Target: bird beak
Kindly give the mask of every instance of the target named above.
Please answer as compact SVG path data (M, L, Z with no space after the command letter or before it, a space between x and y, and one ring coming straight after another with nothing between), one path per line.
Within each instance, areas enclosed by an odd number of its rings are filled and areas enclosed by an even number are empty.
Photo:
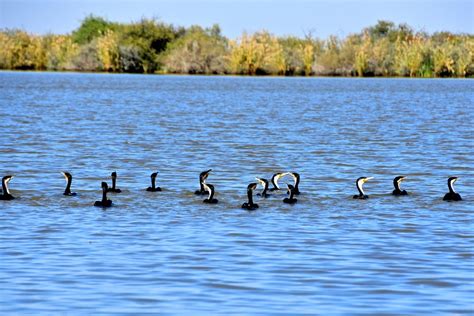
M372 179L375 177L367 177L365 181L363 182L367 182L367 181Z

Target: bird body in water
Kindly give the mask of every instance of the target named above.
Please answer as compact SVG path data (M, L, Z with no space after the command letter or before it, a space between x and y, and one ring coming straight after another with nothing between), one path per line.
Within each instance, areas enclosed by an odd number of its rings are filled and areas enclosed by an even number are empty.
M102 190L102 200L100 201L96 201L94 204L94 206L99 207L111 207L112 205L112 201L107 199L108 186L106 182L102 182L101 184Z
M277 173L273 175L271 179L271 183L273 184L273 188L270 189L270 191L276 191L281 189L278 184L278 180L287 174L288 173Z
M207 196L209 197L202 201L208 204L217 204L218 202L218 200L214 198L214 196L215 190L213 185L211 184L209 184L203 183L204 188L209 195Z
M448 178L448 186L449 192L445 194L444 198L442 199L445 201L461 201L462 199L460 194L455 192L454 187L454 183L457 181L458 177L452 177Z
M14 176L10 175L9 175L2 177L2 193L0 196L0 200L12 200L16 198L10 194L8 183L13 179Z
M262 197L264 198L268 198L266 197L270 196L267 192L269 187L269 183L268 180L261 178L256 177L255 179L261 184L263 189L262 192L257 194L257 195Z
M406 190L401 190L400 187L400 183L405 180L406 177L402 176L398 176L394 178L393 183L395 189L392 191L392 195L399 196L401 196L408 195L408 194Z
M289 197L284 199L283 202L289 204L294 204L298 201L296 200L298 199L294 198L295 192L295 187L293 185L289 184L287 184L288 190L290 195Z
M353 196L353 199L367 199L369 198L368 194L367 196L363 190L363 184L369 180L374 178L372 177L361 177L356 180L356 185L359 192L359 194Z
M158 192L163 190L159 187L156 187L155 185L156 179L158 172L153 172L155 173L152 173L150 177L151 177L151 182L152 186L147 188L146 191L151 192Z
M109 191L107 192L117 193L121 193L121 189L117 189L116 186L117 173L115 171L111 173L112 183L112 187L107 189Z
M253 192L256 188L257 187L257 183L250 183L247 188L247 192L248 202L242 204L242 208L248 210L254 210L260 207L257 205L259 204L253 203Z
M195 194L198 195L205 195L207 192L204 187L205 182L209 175L209 174L212 170L213 169L208 169L208 170L201 172L199 178L200 185L200 189L195 191Z
M294 172L290 172L288 173L292 178L293 176L294 182L294 187L295 195L299 195L300 193L299 189L300 177L299 173Z
M74 192L71 192L72 176L69 172L62 172L62 173L66 180L67 184L64 192L63 195L68 196L75 196L78 194Z

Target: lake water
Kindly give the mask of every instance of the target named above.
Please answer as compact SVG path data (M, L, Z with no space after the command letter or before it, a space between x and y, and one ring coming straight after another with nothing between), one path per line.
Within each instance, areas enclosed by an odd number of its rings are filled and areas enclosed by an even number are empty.
M375 315L442 314L461 315L474 313L474 80L460 80L297 78L265 78L0 72L0 174L15 174L10 186L15 201L0 201L0 313L7 314L161 313L166 314L371 314ZM301 174L299 203L292 206L283 203L284 191L265 200L257 198L260 208L252 213L239 208L246 199L246 187L257 176L268 178L278 171L295 171ZM91 206L101 197L100 181L110 181L110 172L117 171L120 194L109 194L115 206L105 210ZM208 179L216 188L217 205L202 204L203 197L194 195L201 170L214 169ZM441 199L447 191L446 179L452 175L460 177L455 187L465 201L445 202ZM369 200L353 200L356 179L361 176L376 177L364 185ZM411 195L399 198L391 196L393 178L398 175L408 176L402 185ZM79 194L75 197L62 196L66 182L60 172L68 170L74 175L72 190ZM153 171L160 171L157 182L164 192L145 193ZM279 183L292 183L288 176Z

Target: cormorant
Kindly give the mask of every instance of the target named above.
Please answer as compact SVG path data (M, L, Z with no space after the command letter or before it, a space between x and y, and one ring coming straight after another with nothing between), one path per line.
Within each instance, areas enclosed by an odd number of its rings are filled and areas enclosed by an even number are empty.
M63 194L63 195L68 196L75 196L78 194L74 192L71 192L72 176L69 172L61 172L65 178L67 183L65 190Z
M250 183L247 188L247 192L248 202L242 204L242 208L248 210L254 210L258 208L259 207L258 204L253 203L253 192L256 188L257 187L257 183Z
M299 195L300 193L299 189L300 177L299 173L293 172L289 172L288 174L293 177L294 181L294 187L295 195Z
M298 201L296 200L298 199L294 198L295 192L295 187L292 185L291 184L287 184L288 190L290 195L289 198L286 198L282 201L285 203L290 204L294 204Z
M359 195L354 195L353 198L356 199L368 199L369 197L367 194L366 196L363 190L363 184L369 180L374 178L372 177L361 177L356 180L356 185L359 192Z
M112 188L107 188L108 192L117 193L121 193L121 189L117 189L116 186L117 173L115 171L111 173L112 183Z
M101 184L102 190L102 200L100 201L95 201L94 206L99 207L111 207L112 205L112 201L107 199L108 186L106 182L102 182Z
M407 195L408 195L407 191L405 190L401 190L400 187L400 183L405 180L406 177L402 176L398 176L394 178L393 183L395 189L393 190L392 195L398 196Z
M203 185L206 181L207 177L208 179L209 173L213 170L211 169L204 171L200 173L199 178L200 185L200 189L195 191L195 194L198 195L205 195L206 193L206 191Z
M215 194L214 186L211 184L209 184L203 183L204 188L209 194L208 198L202 201L205 203L212 204L217 204L218 202L218 200L214 198L214 192Z
M277 173L273 175L271 179L271 183L273 184L273 188L270 189L270 191L273 191L280 190L280 188L278 184L278 180L287 174L288 173Z
M14 176L10 175L9 175L2 177L2 193L0 196L0 200L11 200L15 199L15 197L11 195L10 191L9 190L8 183L12 180Z
M257 196L260 196L264 198L266 198L270 195L267 192L269 187L269 183L268 180L261 178L256 177L255 179L261 184L263 189L262 192L257 194Z
M459 177L450 177L447 182L448 182L448 184L449 192L445 194L444 198L442 199L445 201L461 201L462 199L459 193L456 193L454 189L454 182L456 182L458 178Z
M163 190L159 187L156 187L155 184L156 179L158 172L153 172L155 173L152 173L150 177L151 177L151 184L152 186L147 188L146 191L151 192L156 192L161 191Z

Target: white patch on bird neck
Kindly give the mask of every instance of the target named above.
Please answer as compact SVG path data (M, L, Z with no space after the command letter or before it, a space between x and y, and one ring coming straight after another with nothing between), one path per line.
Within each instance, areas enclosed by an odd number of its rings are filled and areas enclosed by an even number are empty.
M275 187L279 190L281 189L279 185L278 184L278 180L284 176L286 174L279 174L275 176L274 179L273 184L274 182Z
M450 187L453 193L457 193L456 192L454 188L454 183L455 183L457 179L454 179L450 181Z
M207 184L203 183L204 189L209 193L208 198L210 200L212 196L213 193L211 187L210 188Z
M365 193L363 189L363 184L364 184L363 180L365 179L361 179L357 181L357 186L360 191L363 194L361 195L365 195Z
M13 178L9 178L5 180L5 186L7 194L10 194L10 190L9 189L8 184L11 180Z

